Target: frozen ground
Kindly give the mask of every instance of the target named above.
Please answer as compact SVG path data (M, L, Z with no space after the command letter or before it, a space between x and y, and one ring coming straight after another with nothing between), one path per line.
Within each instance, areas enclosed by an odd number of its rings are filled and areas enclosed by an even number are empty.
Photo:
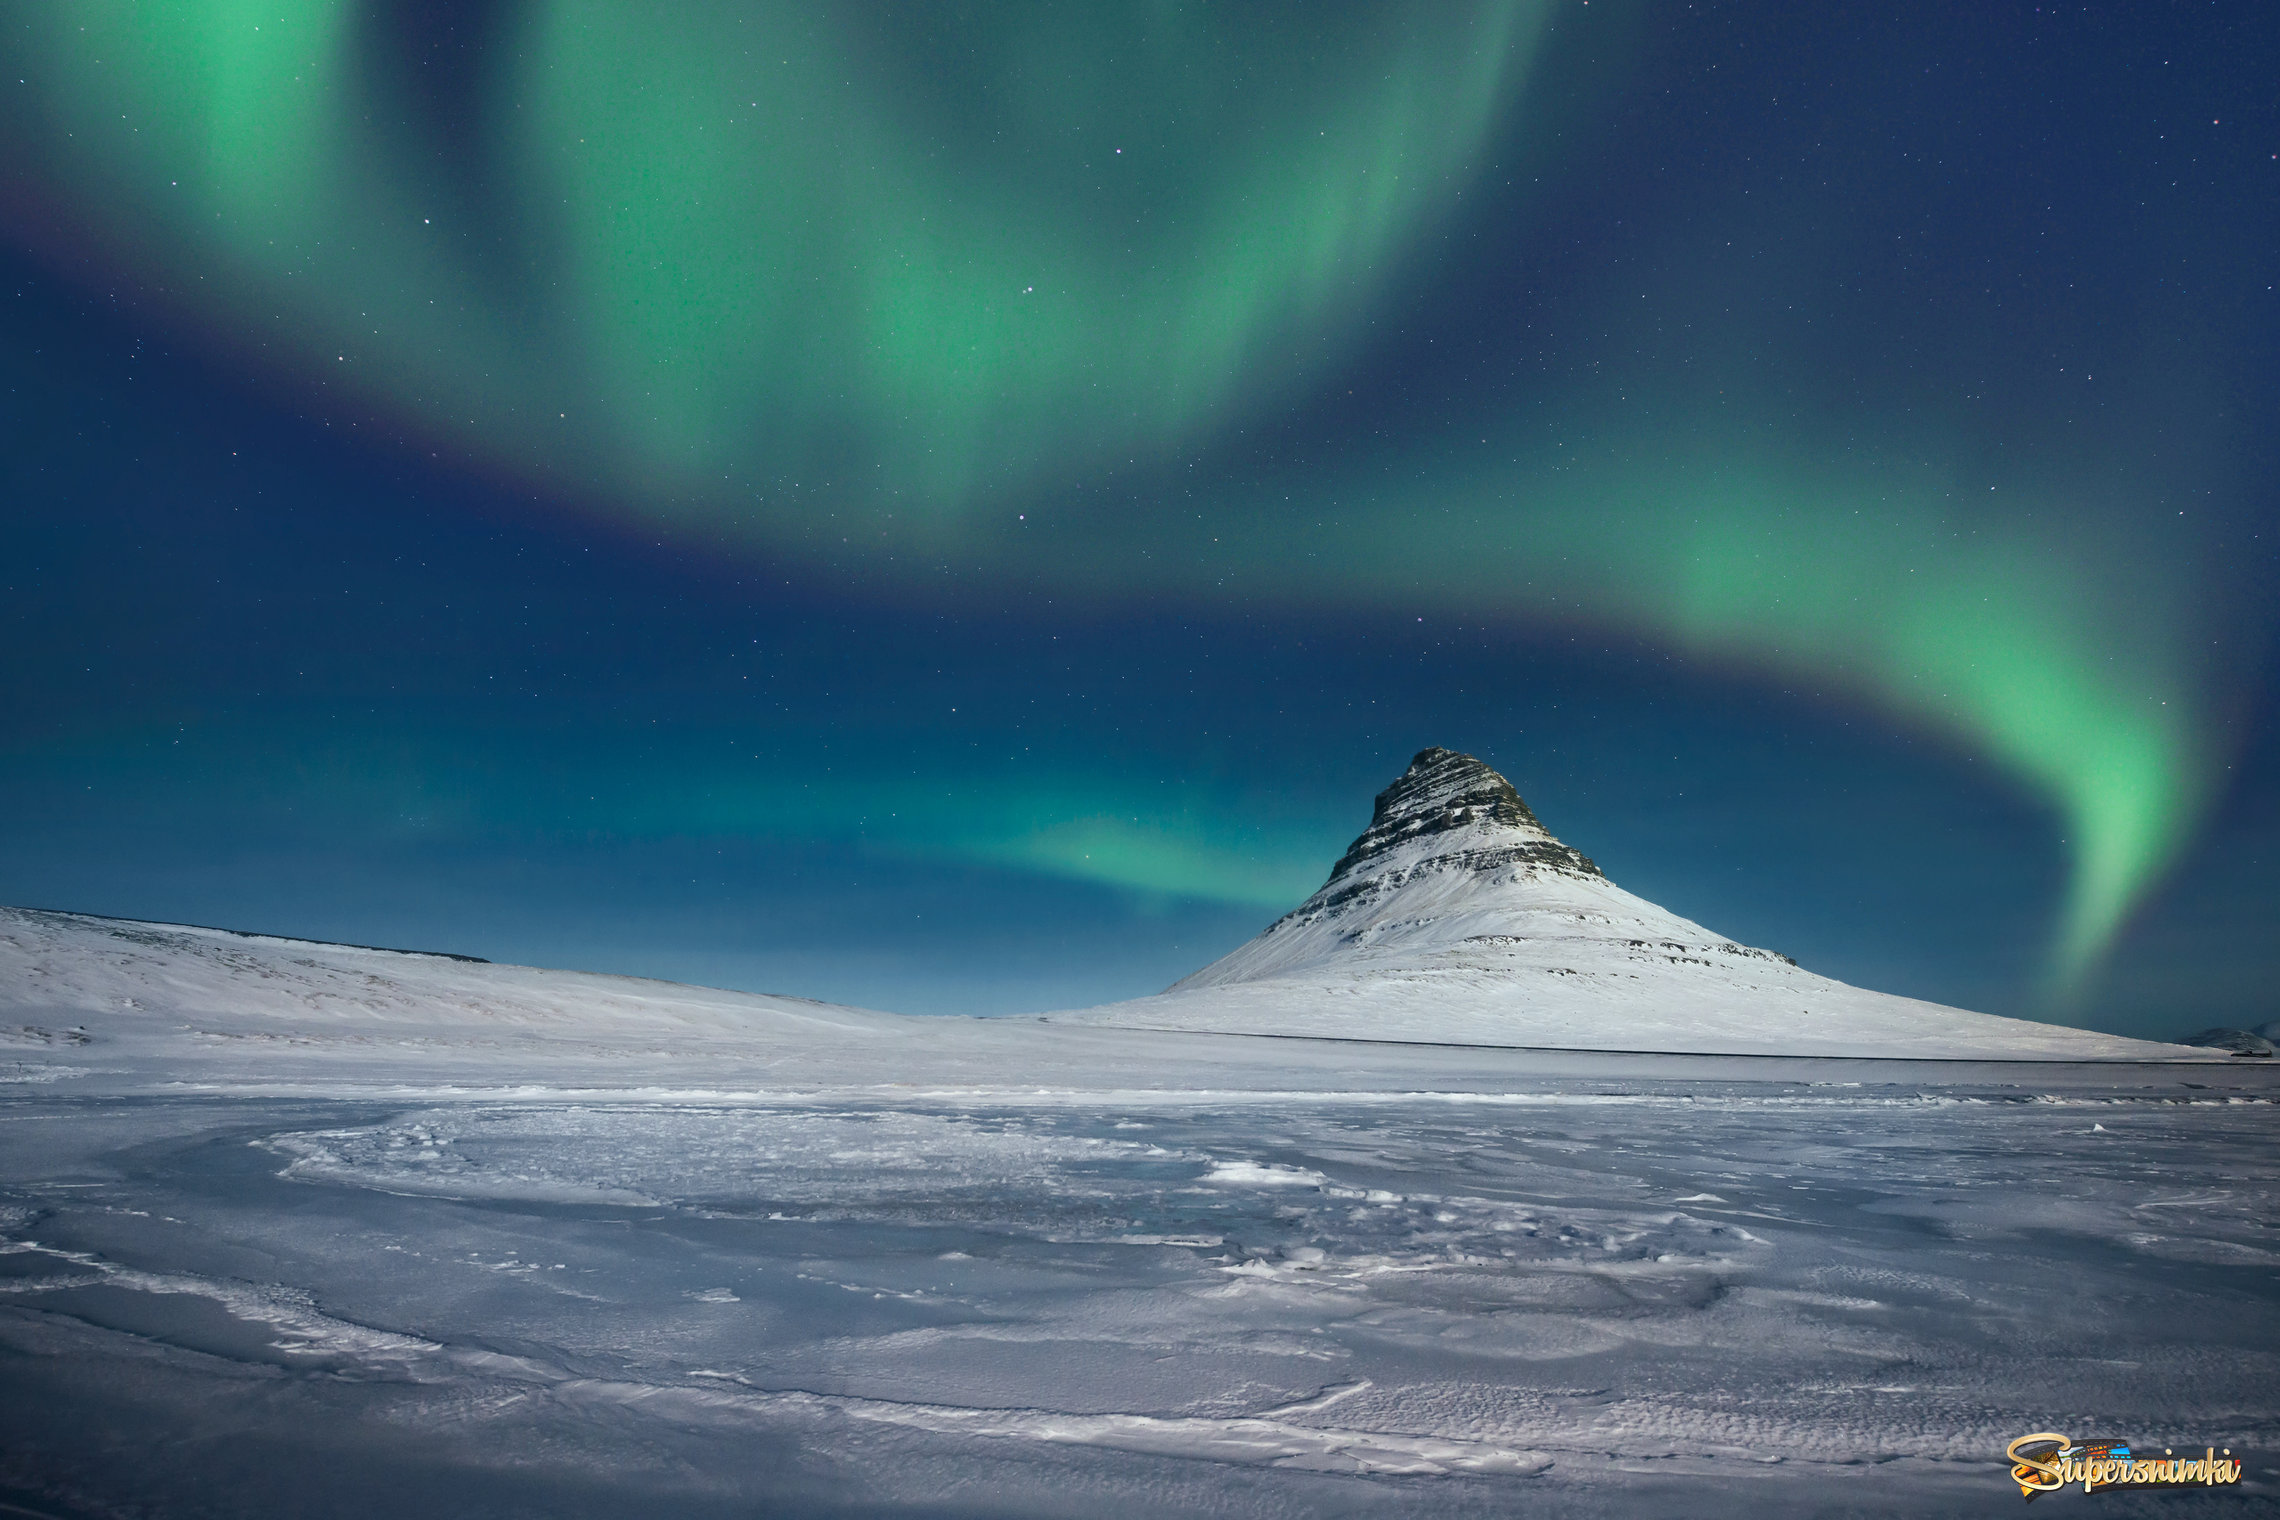
M2045 1429L2273 1453L2280 1430L2280 1132L2264 1070L2102 1072L2098 1080L1982 1069L1943 1084L1879 1073L1536 1072L1524 1056L1328 1065L1315 1047L1300 1069L1240 1061L1209 1090L1112 1086L925 1094L405 1092L393 1097L70 1093L71 1081L22 1083L0 1112L0 1460L19 1503L52 1515L1459 1514L2009 1513L1997 1457L2009 1437ZM2259 1459L2251 1494L2190 1497L2225 1512L2271 1505L2275 1474ZM2102 1513L2152 1513L2157 1499L2112 1496Z
M2251 1452L2246 1491L2047 1499L2112 1515L2271 1512L2280 1501L2280 1077L2264 1062L1954 1063L1557 1053L892 1016L610 979L18 913L0 933L0 1515L1621 1515L2013 1513L1999 1450L2035 1429Z

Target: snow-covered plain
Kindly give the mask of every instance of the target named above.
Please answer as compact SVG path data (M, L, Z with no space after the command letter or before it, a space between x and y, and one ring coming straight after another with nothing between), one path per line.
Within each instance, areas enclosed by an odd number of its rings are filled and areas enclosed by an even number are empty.
M2280 1082L2258 1061L1950 1062L1556 1052L1160 1031L1034 1019L919 1019L653 983L57 915L0 912L0 1500L47 1515L1624 1515L2009 1513L2003 1442L2042 1429L2270 1454L2280 1433ZM2258 1455L2246 1494L2107 1496L2102 1513L2271 1505L2276 1476Z

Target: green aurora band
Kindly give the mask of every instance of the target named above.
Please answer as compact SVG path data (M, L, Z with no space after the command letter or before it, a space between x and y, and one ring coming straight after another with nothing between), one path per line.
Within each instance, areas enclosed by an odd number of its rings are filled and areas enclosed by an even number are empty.
M1830 453L1767 424L1769 411L1666 390L1658 424L1556 443L1515 417L1475 417L1476 454L1439 444L1297 463L1246 488L1171 484L1182 461L1305 394L1344 361L1452 216L1526 94L1552 11L1520 0L1356 8L1000 7L983 23L920 5L872 14L686 5L666 25L642 10L578 0L495 8L500 26L453 111L409 111L376 31L384 10L337 0L165 0L165 4L11 4L13 199L56 208L111 261L147 271L186 321L446 446L610 510L833 565L857 558L912 595L946 595L927 575L944 562L1109 600L1175 597L1579 621L1865 696L1986 750L2060 809L2075 865L2053 959L2058 985L2078 980L2191 833L2220 763L2193 606L2119 535L2069 532L2074 481L2054 470L1997 520L1957 505L1978 484L1924 439L1885 427L1873 451ZM940 847L1148 890L1280 901L1303 872L1242 866L1202 830L1072 798L1017 826ZM1010 503L1027 504L1041 531L1009 532ZM1120 481L1124 491L1075 496L1070 482Z
M567 3L528 8L458 141L407 123L360 4L193 3L14 8L43 88L31 136L107 238L167 262L218 328L398 404L462 447L551 466L648 502L811 489L859 456L863 489L924 513L950 511L1082 464L1181 447L1245 406L1293 391L1340 354L1371 287L1452 201L1525 66L1547 7L1509 1L1364 10L1343 25L1299 27L1298 10L1147 6L1126 17L1048 6L1002 7L985 28L952 28L942 8L913 6L837 26L791 8L680 7L670 27L626 6Z

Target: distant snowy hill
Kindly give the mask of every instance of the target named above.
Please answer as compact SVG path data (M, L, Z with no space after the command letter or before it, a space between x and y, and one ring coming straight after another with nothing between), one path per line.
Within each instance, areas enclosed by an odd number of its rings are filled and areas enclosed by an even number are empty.
M232 931L0 907L0 1071L29 1060L51 1073L79 1069L289 1075L321 1070L333 1079L368 1074L376 1080L446 1072L550 1072L554 1077L626 1082L733 1058L745 1064L824 1049L857 1053L925 1021L793 998L750 994L627 977L493 964L461 956L370 948Z
M1242 947L1157 996L1053 1017L1058 1020L1179 1030L1586 1049L1762 1054L2114 1060L2190 1059L2185 1048L1976 1013L1853 987L1801 969L1785 955L1742 945L1615 886L1590 859L1550 835L1506 778L1471 756L1433 747L1378 797L1374 817L1314 896Z

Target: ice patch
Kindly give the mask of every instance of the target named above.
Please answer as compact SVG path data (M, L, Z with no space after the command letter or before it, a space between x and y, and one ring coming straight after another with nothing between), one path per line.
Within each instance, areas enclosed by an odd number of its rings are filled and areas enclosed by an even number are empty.
M726 1400L755 1413L829 1415L945 1435L1097 1447L1147 1455L1291 1469L1397 1476L1529 1476L1551 1467L1551 1459L1540 1452L1476 1439L1311 1425L1294 1418L1330 1405L1363 1383L1309 1403L1257 1415L1216 1418L1125 1413L1078 1413L1032 1408L980 1408L811 1394L684 1390L693 1398ZM666 1390L589 1384L587 1391L653 1406Z
M1457 1473L1516 1476L1537 1474L1552 1464L1540 1453L1461 1439L1315 1427L1272 1418L1171 1418L1132 1414L1072 1414L1033 1410L980 1410L846 1400L839 1403L840 1411L856 1419L916 1427L935 1432L1096 1446L1144 1454L1288 1468L1412 1476L1437 1476Z
M0 1292L29 1295L98 1285L154 1295L185 1295L208 1299L236 1319L273 1330L272 1349L293 1356L343 1356L365 1362L401 1363L443 1351L437 1343L340 1319L317 1310L307 1293L295 1289L219 1280L190 1274L149 1272L116 1264L90 1253L45 1246L37 1242L0 1242L0 1254L39 1254L80 1270L41 1277L13 1278L0 1283Z
M1186 1157L1136 1142L1030 1128L1018 1119L885 1110L669 1108L583 1103L556 1108L509 1106L431 1110L377 1126L280 1134L258 1143L290 1159L282 1174L295 1181L359 1187L395 1194L657 1208L711 1205L744 1208L767 1199L784 1218L786 1205L802 1211L955 1201L966 1191L1057 1180L1065 1188L1086 1172L1143 1154Z
M1302 1168L1243 1160L1217 1163L1199 1180L1203 1183L1224 1186L1247 1186L1320 1188L1326 1180L1322 1173Z

